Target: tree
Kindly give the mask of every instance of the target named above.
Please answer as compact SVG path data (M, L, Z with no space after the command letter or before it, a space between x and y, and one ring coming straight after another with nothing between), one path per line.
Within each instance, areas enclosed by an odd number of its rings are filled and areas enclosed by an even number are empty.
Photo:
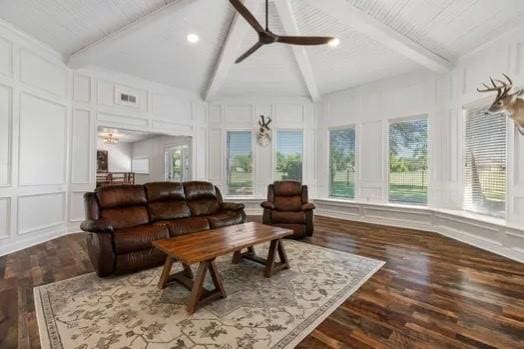
M277 171L282 173L282 179L302 180L302 160L301 155L297 153L291 154L284 154L277 151L277 163L276 167Z
M402 172L424 170L427 168L427 160L428 156L427 147L427 120L418 120L414 121L393 123L390 127L390 169L394 172Z
M336 172L353 170L355 165L355 156L354 145L355 133L354 129L344 129L342 130L335 130L330 132L330 168L331 184L335 181Z

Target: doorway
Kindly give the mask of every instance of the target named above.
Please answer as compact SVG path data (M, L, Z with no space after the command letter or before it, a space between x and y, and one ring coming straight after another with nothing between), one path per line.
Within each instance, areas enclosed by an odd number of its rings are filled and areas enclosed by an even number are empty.
M191 167L190 144L180 144L166 149L165 154L165 162L166 166L165 175L166 180L176 182L180 182L187 181L191 179Z

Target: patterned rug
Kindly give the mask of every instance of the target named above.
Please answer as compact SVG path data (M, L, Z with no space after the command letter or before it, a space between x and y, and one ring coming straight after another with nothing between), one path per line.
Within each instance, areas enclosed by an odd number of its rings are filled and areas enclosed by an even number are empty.
M162 269L157 268L126 276L101 279L93 273L34 288L35 303L42 347L47 348L85 349L140 348L154 349L159 348L181 349L186 348L293 348L380 268L384 262L291 240L286 240L285 245L292 269L279 272L270 279L263 278L263 266L245 260L237 265L231 264L231 255L217 259L218 268L223 276L227 297L204 307L190 317L184 308L189 292L178 284L172 284L162 291L156 287ZM267 245L256 248L258 254L264 257L267 252ZM206 280L209 288L212 280Z

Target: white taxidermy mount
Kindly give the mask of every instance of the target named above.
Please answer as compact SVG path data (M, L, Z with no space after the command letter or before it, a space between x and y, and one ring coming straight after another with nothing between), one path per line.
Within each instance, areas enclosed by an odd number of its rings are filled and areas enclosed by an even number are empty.
M514 92L510 93L513 87L513 81L505 74L503 74L507 81L507 82L497 79L490 78L491 86L483 83L484 89L477 89L478 92L497 92L496 98L488 110L488 112L494 114L504 112L513 120L519 132L524 136L524 98L523 100L524 93L524 89L516 89Z
M260 146L265 147L271 144L272 139L271 130L269 126L272 121L272 120L269 116L266 120L266 118L264 115L260 115L260 119L258 123L259 124L259 128L256 136L257 142Z

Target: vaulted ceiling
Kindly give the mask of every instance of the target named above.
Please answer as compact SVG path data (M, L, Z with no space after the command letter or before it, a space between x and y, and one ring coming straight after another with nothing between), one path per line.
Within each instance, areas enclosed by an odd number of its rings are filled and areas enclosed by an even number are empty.
M205 98L230 97L249 95L307 96L318 99L320 95L419 69L442 71L450 68L458 57L524 22L524 0L270 0L270 28L276 33L338 36L342 43L336 48L326 46L302 48L276 44L264 47L243 63L236 65L232 61L256 42L256 35L226 0L0 0L0 17L59 51L73 68L97 66L155 81L200 94ZM244 0L245 4L261 22L264 18L264 0ZM186 35L195 32L201 39L198 44L187 43Z

